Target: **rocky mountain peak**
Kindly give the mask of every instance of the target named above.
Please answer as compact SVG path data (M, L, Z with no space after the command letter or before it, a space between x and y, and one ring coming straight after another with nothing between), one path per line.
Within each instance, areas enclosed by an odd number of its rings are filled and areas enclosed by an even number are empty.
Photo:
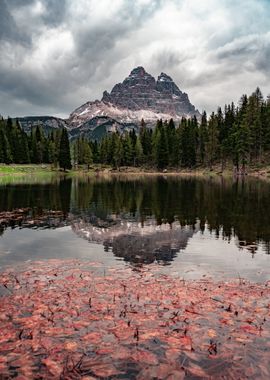
M28 131L33 126L38 125L42 125L46 131L63 126L67 127L71 138L76 138L82 134L94 140L99 140L107 133L115 131L122 133L133 130L139 131L141 119L143 118L149 127L155 127L156 123L158 119L168 120L172 117L177 123L183 116L188 118L194 116L200 117L200 114L190 102L187 94L181 91L170 76L163 72L158 76L157 80L145 70L141 65L132 70L122 83L117 83L110 92L104 90L102 100L89 101L74 110L70 115L68 121L50 117L22 118L20 122L24 129Z
M179 121L183 116L188 117L196 116L200 117L200 114L190 102L187 94L181 91L170 76L163 72L158 76L157 80L140 65L132 70L128 76L120 83L115 84L110 92L104 91L101 101L88 102L78 108L70 115L69 122L72 127L78 126L83 129L92 128L92 124L98 124L97 128L101 128L99 121L106 124L106 129L108 132L109 118L111 119L110 126L122 123L126 128L138 126L142 118L153 127L158 119L168 120L172 118Z
M156 82L154 77L147 73L143 67L139 66L131 71L128 77L124 79L124 81L115 85L110 93L104 91L102 101L113 104L118 107L125 108L132 110L136 110L145 109L145 100L150 99L156 86Z
M158 77L158 81L160 81L173 82L172 78L165 73L161 72L161 73Z
M183 116L189 116L198 113L190 102L187 95L180 90L169 75L163 72L158 77L156 82L154 77L147 73L141 65L132 70L127 78L125 78L123 82L115 85L110 93L106 91L103 94L102 101L112 104L112 105L134 111L143 110L148 110L158 114L167 114L175 118L180 118Z
M144 76L145 74L150 75L148 74L147 74L145 70L142 66L138 66L138 67L133 69L129 75L130 76Z
M168 74L162 72L158 77L157 84L157 90L163 93L165 93L177 96L181 98L182 100L183 94L182 92L174 82L171 77L167 75Z

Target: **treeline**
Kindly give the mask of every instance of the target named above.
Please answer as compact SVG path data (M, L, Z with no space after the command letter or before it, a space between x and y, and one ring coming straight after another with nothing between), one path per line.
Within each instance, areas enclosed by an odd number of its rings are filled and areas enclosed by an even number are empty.
M123 166L145 166L163 169L167 167L174 168L191 168L199 166L212 168L216 164L220 164L223 171L228 163L232 163L237 171L245 171L246 166L253 163L270 163L270 96L265 101L259 88L250 96L242 95L238 107L233 104L225 105L223 110L219 107L216 113L212 113L209 118L204 111L200 121L195 117L189 119L183 118L177 126L173 120L165 121L159 120L155 129L148 128L142 119L138 135L133 131L122 134L116 133L107 134L100 142L89 141L83 137L78 138L71 146L71 153L73 166L84 165L89 166L93 163L111 165L116 168ZM71 166L69 151L69 144L66 130L56 130L46 136L40 127L33 128L29 136L21 129L18 122L14 123L9 119L0 121L0 162L11 163L50 163L68 170Z
M27 164L32 163L37 164L44 163L53 165L64 169L70 169L71 165L70 148L67 130L63 129L54 130L47 135L46 136L42 128L38 126L31 129L31 133L29 135L24 132L18 121L13 121L10 117L6 120L2 119L0 121L0 163L4 163L9 164L13 163L18 164Z
M264 99L259 88L250 96L243 95L237 108L234 103L225 106L223 110L220 108L208 118L204 111L200 122L194 117L190 119L183 118L178 126L171 118L170 122L159 120L154 130L147 128L143 120L138 137L134 132L124 135L114 133L105 137L100 144L92 143L93 161L105 164L111 164L117 167L123 165L132 165L136 166L145 165L155 166L159 168L172 167L185 167L205 166L212 168L214 164L220 163L223 170L228 162L232 162L237 170L245 170L246 165L256 162L260 164L270 151L270 98Z

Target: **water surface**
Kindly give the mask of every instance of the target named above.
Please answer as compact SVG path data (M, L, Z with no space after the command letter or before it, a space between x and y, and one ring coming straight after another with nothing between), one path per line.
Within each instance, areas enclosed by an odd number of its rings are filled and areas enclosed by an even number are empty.
M148 265L152 263L158 263L162 271L169 272L186 279L202 277L206 275L218 279L226 277L243 277L257 281L269 280L270 267L270 184L256 180L213 179L209 178L202 179L158 176L160 177L126 177L55 179L30 182L25 179L22 183L0 184L0 267L19 264L28 260L36 260L52 258L78 258L102 262L104 269L112 267Z

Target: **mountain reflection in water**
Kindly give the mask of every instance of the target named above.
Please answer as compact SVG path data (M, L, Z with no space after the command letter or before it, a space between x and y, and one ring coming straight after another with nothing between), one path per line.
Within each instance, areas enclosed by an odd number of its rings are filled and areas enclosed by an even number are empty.
M156 261L165 264L171 261L181 249L185 249L189 238L193 236L194 230L188 226L184 228L177 222L170 224L165 224L157 225L154 219L150 219L142 225L142 223L123 218L114 221L110 226L101 226L95 223L91 224L82 220L76 222L72 222L72 229L77 235L90 241L103 244L105 251L111 250L115 256L120 257L127 261L135 263L151 263Z
M46 183L28 183L0 185L0 235L8 228L18 227L35 229L46 228L53 229L64 226L70 226L77 235L92 242L104 245L104 251L112 251L114 255L132 263L151 263L155 261L165 264L173 260L178 252L185 249L189 241L196 232L206 230L228 241L234 238L241 250L244 246L254 255L260 243L265 253L270 254L270 220L269 183L253 180L200 179L158 176L160 177L141 177L79 178L56 180Z

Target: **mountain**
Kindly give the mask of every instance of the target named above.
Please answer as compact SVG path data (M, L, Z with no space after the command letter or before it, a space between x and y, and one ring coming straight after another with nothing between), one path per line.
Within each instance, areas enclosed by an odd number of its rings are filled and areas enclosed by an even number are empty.
M104 92L102 101L109 103L121 108L125 108L134 111L140 111L145 110L159 114L166 114L176 118L184 115L189 116L196 113L195 107L190 102L186 93L182 93L173 81L171 77L164 73L160 74L157 80L145 71L143 67L137 67L131 71L130 75L121 83L114 86L110 94L106 91Z
M138 132L138 125L135 123L122 123L110 117L106 116L95 116L87 120L77 126L73 124L69 124L69 135L72 140L82 135L87 138L99 141L106 133L110 133L118 131L119 133L123 133L125 131L131 131L134 129Z
M176 221L170 225L165 223L159 226L153 218L149 218L145 221L143 226L135 220L127 216L121 215L121 217L112 216L108 221L102 220L93 214L91 217L80 217L76 219L74 216L70 216L72 220L71 225L72 231L80 237L97 244L103 244L105 251L112 251L115 256L121 258L130 263L152 263L156 261L166 264L170 263L177 255L177 253L186 248L189 240L198 230L198 224L195 229L191 226L184 228Z
M160 74L157 79L147 73L143 67L139 66L131 71L128 77L121 83L116 84L110 93L105 91L101 100L89 101L78 108L71 113L68 121L71 128L79 127L93 118L106 116L124 124L129 123L139 125L142 118L150 125L154 125L157 120L162 118L164 120L172 118L179 121L183 116L188 117L196 116L200 118L200 114L190 102L187 94L181 91L174 82L171 77L164 73Z
M65 127L68 129L70 138L73 139L83 134L85 136L94 140L99 140L107 133L115 131L121 132L134 129L138 131L142 118L149 127L153 127L158 119L168 120L172 118L176 121L180 120L183 116L188 118L194 116L200 118L200 114L191 103L187 94L179 89L170 76L162 72L156 80L153 76L147 73L142 66L133 69L127 78L121 83L115 84L110 93L105 90L101 100L89 101L76 109L72 112L67 120L57 118L48 116L19 118L19 121L24 129L29 132L32 126L41 125L47 132L54 128Z
M25 116L27 117L22 117L16 118L19 122L22 127L27 133L31 133L31 128L39 125L40 127L41 125L44 130L46 134L47 133L54 129L62 128L64 127L68 128L68 124L66 120L60 118L49 116Z

